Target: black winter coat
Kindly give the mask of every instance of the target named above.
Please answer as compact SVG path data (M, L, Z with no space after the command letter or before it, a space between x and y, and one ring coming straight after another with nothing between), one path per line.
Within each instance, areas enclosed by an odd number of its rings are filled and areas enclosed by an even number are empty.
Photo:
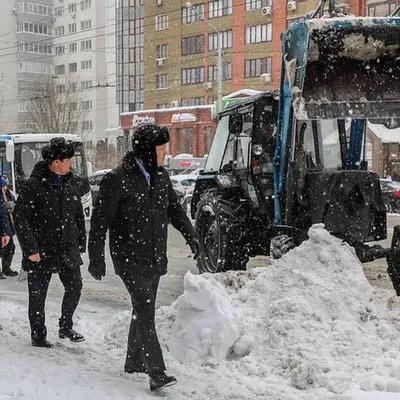
M110 251L116 273L120 275L127 269L134 268L137 273L147 275L164 275L167 271L167 244L168 224L169 220L175 228L179 230L188 242L197 236L190 221L178 200L173 188L167 171L163 168L158 168L153 174L150 187L142 171L137 166L133 153L129 152L125 156L122 163L104 177L100 184L99 195L93 210L89 240L89 256L91 263L94 267L104 265L104 248L107 229L109 229L109 239Z
M85 251L86 243L86 234L84 216L79 189L78 179L71 172L64 176L62 185L54 183L54 175L44 161L40 161L35 166L30 178L23 186L16 203L14 213L14 223L18 239L23 254L22 267L26 271L39 269L50 272L59 272L63 266L73 270L83 264L80 254ZM29 255L40 253L41 261L38 263L28 260Z

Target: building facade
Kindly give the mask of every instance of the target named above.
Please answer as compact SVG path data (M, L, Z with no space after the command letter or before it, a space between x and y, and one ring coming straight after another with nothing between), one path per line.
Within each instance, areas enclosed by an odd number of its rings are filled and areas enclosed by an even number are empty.
M65 94L65 102L75 121L71 132L81 134L89 149L94 148L96 143L106 137L106 129L119 127L119 112L115 96L116 75L115 70L115 0L7 0L3 5L3 15L7 15L0 29L0 94L0 100L3 104L0 110L0 128L2 132L20 132L35 131L37 124L32 119L32 103L40 97L44 98L42 82L48 82L58 95ZM59 111L54 104L54 115Z

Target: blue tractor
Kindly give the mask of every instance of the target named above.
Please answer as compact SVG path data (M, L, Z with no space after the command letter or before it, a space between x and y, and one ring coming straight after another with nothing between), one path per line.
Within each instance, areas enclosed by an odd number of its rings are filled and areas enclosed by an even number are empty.
M199 272L216 272L245 269L249 257L257 255L270 255L277 258L307 238L307 231L313 223L323 223L329 232L354 246L360 259L365 261L394 254L392 250L366 244L386 238L386 210L382 197L378 174L369 172L366 157L366 129L368 120L392 127L399 125L400 95L400 18L394 16L385 18L365 18L343 15L333 1L321 1L316 11L304 21L292 25L282 35L282 71L279 91L261 93L231 104L219 113L217 129L204 170L197 180L193 195L191 211L201 243L198 265ZM394 242L398 236L396 228Z

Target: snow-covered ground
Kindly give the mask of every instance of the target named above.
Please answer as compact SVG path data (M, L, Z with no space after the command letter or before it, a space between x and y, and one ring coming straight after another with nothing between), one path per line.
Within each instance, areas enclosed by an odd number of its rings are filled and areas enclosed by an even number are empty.
M56 345L53 349L38 349L30 347L27 314L26 293L8 291L0 294L0 322L3 326L0 336L1 371L0 376L0 399L59 400L72 399L120 400L147 399L159 396L175 400L187 399L356 400L396 400L400 398L400 302L392 290L371 287L352 249L331 236L320 225L310 229L310 239L269 267L214 275L186 275L184 294L170 306L161 307L157 313L158 332L169 372L177 377L179 383L157 395L149 391L147 378L144 374L132 375L122 373L130 314L128 310L121 311L83 298L78 308L75 327L86 336L86 341L78 344L62 341L56 337L60 303L52 297L47 303L47 322L49 337Z

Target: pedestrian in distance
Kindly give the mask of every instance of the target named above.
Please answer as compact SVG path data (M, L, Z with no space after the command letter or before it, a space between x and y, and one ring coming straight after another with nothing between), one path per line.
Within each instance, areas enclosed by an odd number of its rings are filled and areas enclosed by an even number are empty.
M176 378L167 375L162 352L156 332L155 321L155 303L160 277L167 272L167 237L169 221L184 236L196 258L199 246L196 233L188 217L182 208L173 189L168 173L162 166L167 152L167 144L169 140L168 128L150 124L138 128L132 136L132 151L126 153L121 164L106 175L101 182L98 197L94 206L89 235L89 271L95 279L100 280L105 274L106 268L104 254L106 233L109 229L109 243L111 256L116 274L120 276L130 295L133 309L128 339L127 355L124 368L127 373L139 372L148 374L150 378L150 389L155 390L175 384Z
M5 212L9 223L10 231L10 238L9 242L6 246L2 248L1 260L2 268L0 272L0 279L4 279L8 276L9 277L17 276L18 272L11 269L13 259L15 252L15 244L13 238L15 233L13 219L13 213L15 205L15 198L11 192L8 187L8 182L6 177L2 176L0 179L0 186L2 194L0 202L1 201L6 210Z
M2 249L7 246L10 240L11 234L11 228L9 224L8 212L3 203L0 202L0 239L1 249ZM1 324L0 325L0 330L4 329L3 328Z
M83 263L81 253L85 252L86 244L86 236L84 216L77 177L70 172L74 148L73 144L60 137L51 140L42 150L43 161L36 163L29 179L23 186L16 203L14 214L14 221L17 235L23 256L22 267L27 273L29 300L28 312L31 331L31 340L32 346L49 348L53 346L47 339L47 331L45 323L45 303L49 284L53 273L57 273L64 287L64 292L59 323L59 338L63 339L67 338L74 342L84 341L84 337L73 329L73 316L80 299L82 287L82 280L80 267Z

